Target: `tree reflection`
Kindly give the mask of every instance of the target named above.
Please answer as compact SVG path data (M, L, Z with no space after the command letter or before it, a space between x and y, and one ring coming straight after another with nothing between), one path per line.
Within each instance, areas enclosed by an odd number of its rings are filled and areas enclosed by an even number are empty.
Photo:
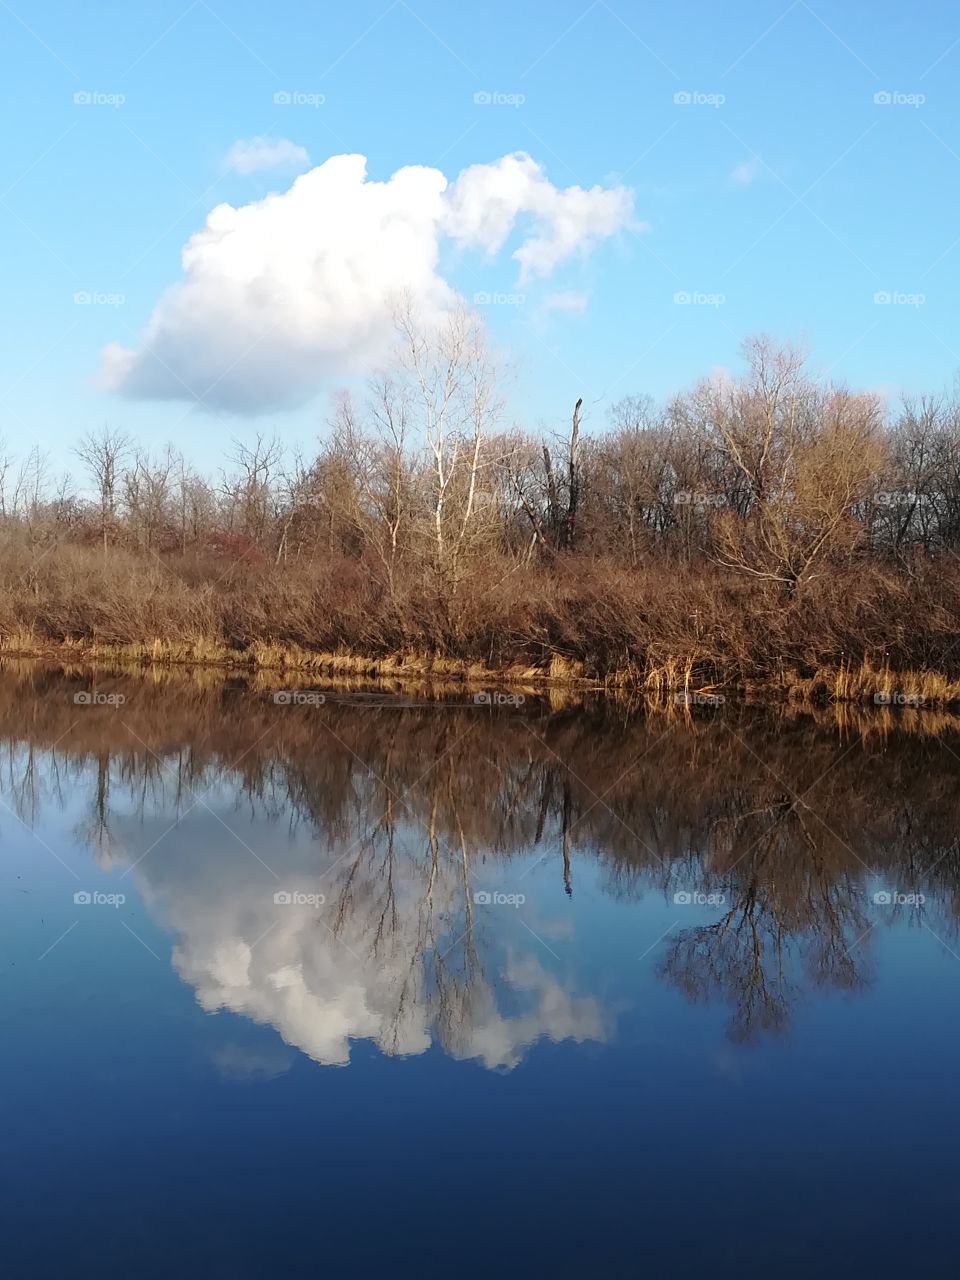
M954 727L940 722L937 734L913 733L889 716L856 723L846 708L836 725L779 712L728 708L723 716L658 715L615 704L555 708L530 696L523 714L502 713L447 693L428 701L330 694L323 706L280 706L254 681L100 677L103 686L125 694L123 705L76 708L72 694L83 677L30 667L9 670L0 681L0 728L8 758L2 773L4 803L28 824L79 791L85 808L74 834L101 865L129 866L150 909L177 934L174 963L205 1009L227 1008L276 1027L284 1039L322 1062L347 1062L352 1039L368 1038L389 1054L419 1053L437 1042L450 1054L508 1068L538 1039L602 1040L613 1032L609 1017L591 996L573 994L535 930L511 927L510 911L478 907L475 895L492 885L507 886L539 854L568 898L588 861L600 868L607 893L628 900L694 887L723 897L711 919L690 924L681 907L655 962L657 974L694 1002L720 1002L730 1010L730 1034L740 1042L783 1030L806 989L859 990L869 981L875 885L922 893L941 930L954 931L960 900L960 804L953 781L960 745ZM274 904L273 894L288 884L324 904Z

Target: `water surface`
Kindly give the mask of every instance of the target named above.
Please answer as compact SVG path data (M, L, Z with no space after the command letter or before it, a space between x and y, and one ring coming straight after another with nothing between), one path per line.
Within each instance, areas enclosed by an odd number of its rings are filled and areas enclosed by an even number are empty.
M4 1271L11 1276L231 1277L402 1274L954 1275L952 1226L960 1201L957 1161L960 860L957 788L960 736L919 712L843 718L731 706L657 715L644 708L538 699L482 704L463 694L430 698L341 692L294 697L220 678L93 676L22 666L0 677L0 833L3 839Z

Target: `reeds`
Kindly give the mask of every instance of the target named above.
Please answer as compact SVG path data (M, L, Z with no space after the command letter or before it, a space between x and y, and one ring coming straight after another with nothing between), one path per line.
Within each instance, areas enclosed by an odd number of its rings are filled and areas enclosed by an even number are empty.
M950 679L940 672L931 670L894 670L888 664L879 665L867 658L861 662L833 667L818 667L812 676L802 677L794 672L781 673L778 683L791 700L807 703L872 704L878 708L911 710L960 708L960 681Z
M819 666L809 676L783 667L767 680L708 681L698 674L697 655L669 656L646 668L633 660L597 679L589 675L586 663L555 654L543 665L512 663L500 666L428 652L404 651L379 655L365 655L347 651L313 651L298 645L255 640L246 647L230 647L215 636L195 635L178 640L154 639L144 642L110 643L72 638L52 642L23 629L0 635L0 653L8 657L52 658L61 664L153 668L177 667L218 668L343 681L413 683L474 688L485 685L540 688L603 689L610 697L633 690L652 705L676 706L679 693L690 703L713 698L719 706L728 694L755 701L786 700L800 705L857 704L891 712L960 709L960 682L933 670L897 671L866 659L857 665Z

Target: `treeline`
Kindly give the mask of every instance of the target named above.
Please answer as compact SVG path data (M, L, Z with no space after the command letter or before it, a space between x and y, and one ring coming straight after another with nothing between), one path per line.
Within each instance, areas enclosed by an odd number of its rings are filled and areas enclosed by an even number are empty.
M365 396L342 396L314 457L287 457L277 438L237 444L219 477L202 477L173 448L156 455L116 429L82 441L76 451L92 500L67 483L52 486L37 450L23 464L0 458L2 632L130 645L200 637L234 652L260 644L378 657L415 653L494 667L547 665L599 678L742 680L861 664L959 674L960 398L911 400L889 415L879 397L815 381L796 352L757 339L746 348L748 369L741 378L712 377L662 406L636 395L611 406L606 423L590 422L579 400L562 432L533 432L506 424L497 371L477 319L462 311L434 332L402 314L397 359L371 380Z

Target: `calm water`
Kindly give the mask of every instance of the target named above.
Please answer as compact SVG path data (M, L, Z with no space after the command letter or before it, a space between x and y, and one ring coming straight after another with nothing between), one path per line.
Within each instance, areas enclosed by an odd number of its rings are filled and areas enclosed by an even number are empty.
M272 692L208 680L91 678L20 667L0 676L0 830L3 840L3 1267L5 1276L284 1277L375 1275L954 1276L960 1124L959 737L915 714L848 722L734 709L656 716L611 707L491 706L354 694L275 702Z

